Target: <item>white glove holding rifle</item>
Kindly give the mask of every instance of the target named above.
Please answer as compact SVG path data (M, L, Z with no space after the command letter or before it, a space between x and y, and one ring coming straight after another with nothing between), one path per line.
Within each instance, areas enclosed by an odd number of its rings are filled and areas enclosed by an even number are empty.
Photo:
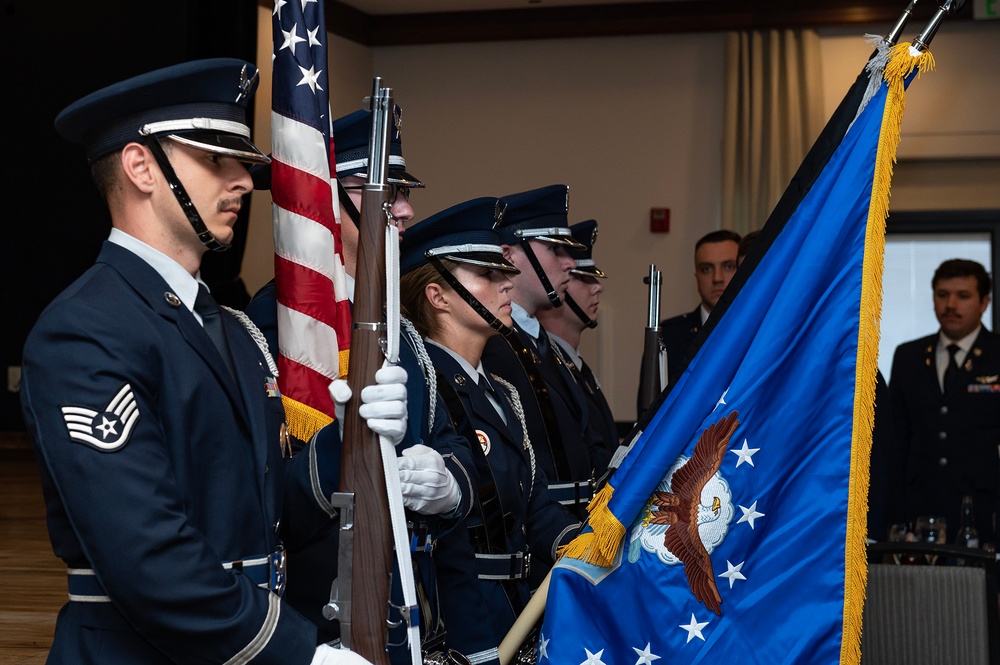
M375 378L376 383L363 388L361 392L362 403L358 411L372 432L387 437L395 446L401 442L406 431L407 419L406 371L401 367L387 364L377 371ZM340 431L343 436L343 421L346 404L352 397L352 391L346 380L336 379L330 385L329 390L335 406L335 417L340 423Z

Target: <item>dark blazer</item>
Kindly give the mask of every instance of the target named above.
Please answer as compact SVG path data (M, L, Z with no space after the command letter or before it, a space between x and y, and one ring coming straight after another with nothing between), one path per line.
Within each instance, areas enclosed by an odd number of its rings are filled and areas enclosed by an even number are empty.
M702 327L701 312L701 304L694 311L663 320L661 324L661 336L667 356L667 363L668 383L673 384L679 376L683 360Z
M942 396L935 367L936 334L900 345L895 352L889 386L895 443L894 458L904 460L902 484L904 488L906 519L922 515L942 515L946 517L948 538L952 541L958 529L962 495L973 495L976 527L981 542L992 542L994 538L993 516L1000 479L1000 343L1000 337L983 328L959 371L956 383L960 388Z
M106 242L95 264L43 312L25 345L21 391L24 416L37 451L53 551L72 569L92 570L94 574L70 576L91 587L80 595L107 596L111 602L68 602L59 615L49 663L225 662L242 652L262 663L310 663L315 647L315 626L245 573L224 569L224 563L254 559L304 540L329 523L333 511L325 497L338 488L340 446L336 428L325 428L303 454L283 459L279 434L285 416L263 353L240 323L223 311L223 323L236 371L235 380L203 328L154 269L128 250Z
M458 534L440 540L436 558L439 563L441 598L449 648L456 649L474 662L492 662L497 647L530 597L531 586L527 577L506 582L480 577L477 587L469 585L469 569L455 563L467 560L469 546L478 556L530 552L531 577L541 579L553 564L556 548L577 531L580 523L548 495L546 477L533 461L533 449L524 440L524 428L512 403L512 395L498 377L489 377L494 394L506 417L506 424L489 401L483 388L475 383L451 355L439 347L428 345L428 352L439 373L439 391L454 391L461 403L449 409L456 426L485 454L477 456L479 483L475 496L475 505L467 520L468 529L463 543ZM481 499L489 493L495 504L486 509Z
M407 511L408 522L414 527L411 539L428 545L419 547L412 553L415 574L428 600L423 606L432 610L432 616L420 618L422 628L432 634L438 623L434 568L431 551L435 539L459 525L471 506L475 476L475 469L465 439L456 432L445 408L427 389L424 371L414 346L420 342L402 334L399 363L407 372L408 431L397 448L400 452L420 442L442 453L449 470L458 482L462 497L460 507L455 515L446 520ZM337 575L338 529L331 529L304 547L290 552L289 567L294 574L290 575L287 596L292 605L318 626L320 641L327 642L339 636L339 625L322 617L322 610L329 600L331 585ZM275 357L278 347L276 287L273 281L256 292L246 312L263 333ZM393 663L408 663L410 656L406 648L392 648L389 655ZM394 567L392 596L397 605L402 605L402 590L399 584L398 569ZM390 642L397 644L405 640L405 626L390 632ZM429 415L432 405L436 412L432 423Z
M586 487L580 486L572 497L561 489L557 494L554 486L550 488L564 505L574 504L578 516L583 516L591 495L590 480L603 474L610 459L610 455L592 428L588 427L589 413L583 391L560 361L555 351L550 351L548 355L539 352L532 337L515 324L511 342L500 335L491 336L484 351L482 362L487 370L500 376L516 387L523 403L530 438L538 462L553 486L571 483L588 483ZM520 344L528 349L543 385L537 388L532 384L511 344ZM551 404L551 420L543 413L547 399Z

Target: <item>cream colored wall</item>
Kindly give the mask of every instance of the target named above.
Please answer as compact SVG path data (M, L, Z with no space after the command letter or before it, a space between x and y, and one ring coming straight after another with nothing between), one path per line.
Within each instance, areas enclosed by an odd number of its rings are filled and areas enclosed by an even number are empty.
M343 76L333 80L336 116L357 108L346 100L366 94L373 74L382 76L404 110L403 138L408 167L429 186L411 197L418 219L474 196L504 194L558 182L569 184L571 223L592 217L601 223L596 261L609 273L599 328L586 334L582 350L603 382L618 420L632 419L647 297L641 280L652 261L663 271L662 314L690 311L696 304L692 260L693 242L718 226L723 78L723 34L708 34L369 48L334 38L330 56ZM933 95L961 99L964 109L956 115L942 105L930 125L940 124L941 113L960 129L974 120L980 146L1000 130L992 95L1000 94L1000 87L987 78L999 68L977 64L1000 54L1000 25L946 25L934 42L939 72L925 76L914 86L910 111L934 101L919 100L917 91L935 77L951 82L948 92ZM972 207L1000 207L1000 153L993 157L929 162L900 157L893 188L893 209ZM871 51L859 35L844 31L822 35L825 97L831 113ZM252 289L271 277L270 212L254 220L243 276ZM671 208L671 233L648 233L649 207ZM970 79L985 92L971 90ZM255 199L253 214L262 214Z

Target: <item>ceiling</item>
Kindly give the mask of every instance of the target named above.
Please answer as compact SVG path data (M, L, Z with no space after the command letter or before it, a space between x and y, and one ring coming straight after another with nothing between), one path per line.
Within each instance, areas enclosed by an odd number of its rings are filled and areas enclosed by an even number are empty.
M860 25L872 30L893 25L907 8L907 0L325 0L327 23L330 31L362 44L378 46L531 39L538 39L784 28L794 29ZM923 25L940 4L934 0L923 0L913 11L913 21ZM970 1L951 20L967 20L972 16ZM273 0L259 0L264 6L273 6Z

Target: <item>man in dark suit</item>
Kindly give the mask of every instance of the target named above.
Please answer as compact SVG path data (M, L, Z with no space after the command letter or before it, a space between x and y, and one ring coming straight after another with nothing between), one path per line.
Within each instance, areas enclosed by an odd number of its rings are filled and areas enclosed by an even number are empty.
M940 264L932 279L934 310L941 327L936 334L899 345L894 356L889 386L895 444L888 467L897 470L896 477L888 480L892 488L903 493L905 514L896 518L912 519L919 515L945 516L950 537L958 531L962 496L973 496L975 507L975 527L982 542L993 542L995 531L993 515L1000 478L1000 336L986 330L980 319L990 303L991 281L983 266L971 260L953 259Z
M673 383L678 377L688 350L728 285L737 268L737 257L741 239L738 233L727 230L720 230L708 234L699 239L695 248L695 274L700 301L699 306L692 312L667 319L661 323L661 336L667 356L667 372L669 383Z
M340 439L337 426L322 429L302 454L289 457L285 419L270 353L249 333L246 318L218 308L199 276L201 258L208 249L223 249L231 242L238 209L253 184L242 162L261 163L268 160L251 142L244 109L257 84L257 68L240 60L218 59L186 63L142 75L93 93L65 109L55 121L59 134L86 147L95 180L110 209L113 229L94 266L56 299L40 317L25 346L21 389L24 416L37 450L53 550L68 566L69 602L61 610L49 659L50 663L107 663L242 662L347 665L366 663L359 655L316 644L316 627L283 601L285 549L326 527L336 512L328 500L339 484ZM405 427L405 396L392 420L386 432Z

